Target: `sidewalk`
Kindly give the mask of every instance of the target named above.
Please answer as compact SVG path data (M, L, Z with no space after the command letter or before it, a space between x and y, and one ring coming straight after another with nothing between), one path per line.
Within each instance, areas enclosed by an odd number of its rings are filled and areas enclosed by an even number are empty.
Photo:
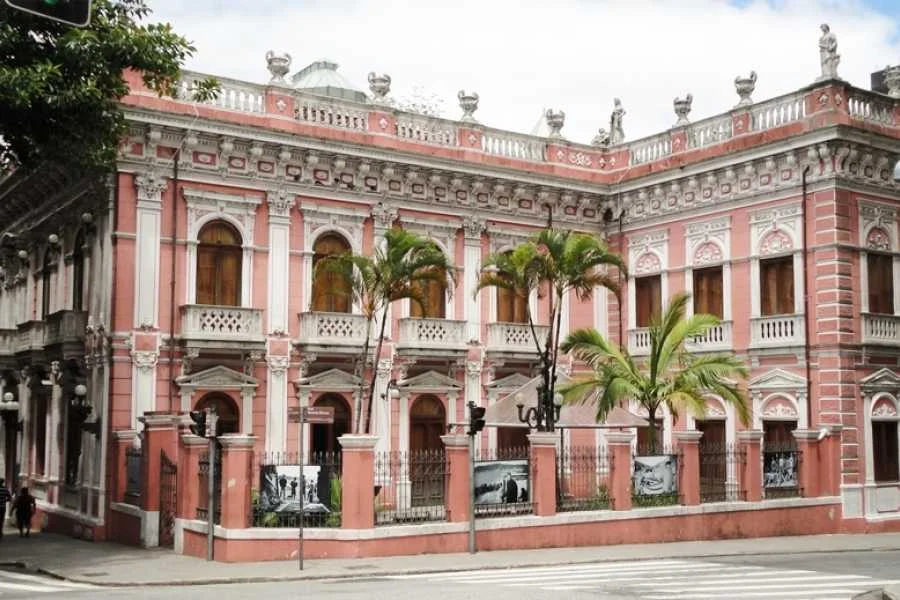
M70 581L110 586L152 586L352 578L457 570L522 567L643 559L719 557L829 552L900 550L900 533L853 535L835 535L742 539L707 542L687 542L532 550L483 552L475 554L426 555L378 558L307 560L304 571L299 571L297 562L219 563L175 554L168 550L145 550L109 543L92 543L52 534L38 533L24 539L13 533L0 541L0 564L18 564L32 570L38 570Z

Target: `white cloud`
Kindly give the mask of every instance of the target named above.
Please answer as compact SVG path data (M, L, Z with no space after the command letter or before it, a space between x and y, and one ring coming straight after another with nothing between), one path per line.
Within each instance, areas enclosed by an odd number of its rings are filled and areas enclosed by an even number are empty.
M341 72L364 90L369 70L392 75L394 95L403 95L416 85L444 97L446 117L457 117L456 93L460 88L477 91L482 99L476 117L485 125L524 132L530 131L544 107L560 108L568 114L563 133L574 141L588 142L599 126L607 126L614 96L621 98L626 111L625 128L627 140L664 131L675 122L672 99L690 92L694 98L692 121L727 111L737 102L732 79L753 69L759 74L754 100L762 100L809 85L819 74L818 40L820 23L828 22L838 37L842 78L868 89L870 73L900 59L897 22L866 7L861 0L753 0L736 5L720 0L459 0L450 3L430 0L329 0L184 2L180 0L151 0L156 19L169 21L199 49L187 68L262 83L268 79L264 56L268 49L292 54L294 71L323 56L339 62Z

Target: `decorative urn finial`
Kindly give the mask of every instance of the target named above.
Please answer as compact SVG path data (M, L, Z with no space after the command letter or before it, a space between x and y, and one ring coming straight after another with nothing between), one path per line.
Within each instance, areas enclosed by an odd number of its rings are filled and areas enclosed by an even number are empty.
M546 121L550 131L548 138L559 139L563 137L560 132L565 122L565 112L561 110L555 111L552 109L547 109L545 115Z
M292 60L290 54L286 53L277 56L271 49L266 53L267 67L272 76L269 83L271 85L282 85L286 83L284 77L289 72Z
M376 75L375 71L368 74L369 88L373 95L373 99L372 102L376 104L382 104L386 102L386 96L390 91L391 81L391 77L386 74Z
M678 118L675 127L685 126L690 124L688 117L688 115L691 111L693 97L689 92L684 99L675 97L673 104L675 113Z
M464 111L460 121L469 122L475 122L474 113L478 108L479 96L476 92L467 93L463 90L459 90L458 94L459 106Z
M748 106L752 105L753 103L751 96L755 88L755 84L757 80L757 75L755 71L751 70L749 77L737 76L734 81L736 91L739 96L740 100L736 107L736 108Z

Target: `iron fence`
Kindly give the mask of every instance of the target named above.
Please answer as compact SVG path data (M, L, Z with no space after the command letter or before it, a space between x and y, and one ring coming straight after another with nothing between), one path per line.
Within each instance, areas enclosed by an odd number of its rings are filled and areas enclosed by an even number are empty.
M745 449L739 445L723 443L701 443L699 447L700 487L700 502L742 501L746 499L746 491L743 487L741 473L746 460Z
M682 466L680 450L660 443L650 445L640 445L636 447L632 459L633 466L632 479L632 505L637 508L676 505L682 502L681 490L679 488L680 470Z
M297 528L301 521L301 498L303 503L302 522L304 527L341 527L342 501L341 452L324 452L310 454L302 468L302 478L300 477L302 460L297 453L263 453L256 456L256 471L259 475L258 485L251 490L251 505L250 526L277 528L283 527Z
M764 498L769 499L797 497L801 497L803 491L799 484L799 472L802 467L802 451L793 443L765 443L762 454L763 490Z
M384 525L429 522L446 520L446 491L449 469L445 453L442 449L402 452L383 452L375 454L375 525Z
M476 517L493 517L529 514L533 512L533 504L531 496L531 484L530 451L529 447L511 447L492 450L483 449L476 454L474 462L474 479L473 483L475 500L474 511Z
M198 505L196 509L196 518L199 520L208 521L209 503L209 467L210 463L209 456L209 452L204 452L199 459L199 473L198 482L199 488ZM215 453L215 469L214 490L217 500L216 504L217 508L214 518L215 525L221 523L221 508L222 504L221 483L221 472L222 468L221 457L221 452L217 445Z
M605 447L585 446L565 448L557 457L557 510L561 512L609 509L611 504L610 467L609 455Z
M124 502L138 506L140 505L143 473L143 451L139 448L127 448L125 452L125 460L126 482L124 496Z

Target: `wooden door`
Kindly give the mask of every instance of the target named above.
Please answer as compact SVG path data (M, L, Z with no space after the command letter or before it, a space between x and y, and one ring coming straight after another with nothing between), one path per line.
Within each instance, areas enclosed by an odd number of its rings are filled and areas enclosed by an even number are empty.
M412 506L441 506L444 501L445 458L443 444L440 438L446 431L446 419L443 404L438 398L428 395L417 398L411 410L410 425L410 450L408 454Z

